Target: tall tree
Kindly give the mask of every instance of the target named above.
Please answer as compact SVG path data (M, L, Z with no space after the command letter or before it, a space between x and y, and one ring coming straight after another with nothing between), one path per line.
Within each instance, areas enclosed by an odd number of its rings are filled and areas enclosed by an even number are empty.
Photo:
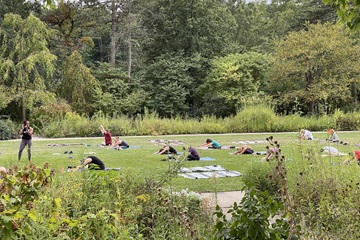
M358 31L360 30L360 2L355 0L342 1L334 0L323 0L323 2L327 5L329 5L335 7L337 11L337 14L341 21L344 23L351 29Z
M142 90L140 86L136 84L132 81L130 82L128 77L125 72L118 68L113 68L110 64L106 63L99 63L94 72L94 75L98 80L102 89L96 92L94 106L96 111L100 110L104 113L109 116L114 116L123 114L127 114L131 116L141 111L143 108L147 94L146 92Z
M233 35L236 25L235 21L226 5L220 1L206 0L201 1L193 0L179 0L175 1L169 0L156 0L145 12L143 23L144 27L149 34L148 42L144 43L144 49L150 60L165 53L184 51L184 57L188 57L198 53L210 59L214 56L225 55L229 52L234 40ZM231 50L236 51L237 49Z
M212 59L212 67L206 81L201 88L203 98L207 103L210 99L215 100L212 105L217 105L216 101L224 102L229 107L227 111L222 110L219 114L229 113L234 114L242 105L247 98L260 95L266 87L265 75L272 62L272 56L251 52L241 54L230 54L224 57Z
M48 98L53 96L46 91L45 78L49 76L53 73L55 68L53 63L56 59L55 55L51 54L47 46L47 39L49 32L45 24L31 14L26 19L22 19L20 15L6 14L1 24L0 33L0 39L1 43L0 48L0 74L2 77L3 88L7 88L11 94L11 99L17 103L21 103L22 109L22 116L25 120L25 110L33 108L34 103L44 101Z
M323 107L330 106L332 110L348 105L348 101L352 98L352 91L351 87L353 82L359 82L359 77L357 73L360 66L358 60L360 56L359 45L353 45L350 36L338 26L329 24L317 24L313 25L309 24L306 30L290 33L285 39L278 42L276 46L274 65L271 72L270 79L270 86L271 91L281 104L287 109L300 102L303 106L302 111L306 113L310 113L314 114L323 112Z
M0 3L0 20L3 20L5 14L13 13L14 14L20 15L23 19L29 16L30 13L32 12L36 14L40 14L41 10L41 6L40 1L35 1L19 0L13 1L15 0L1 0Z
M80 53L78 51L74 51L66 60L63 67L63 73L64 79L59 88L61 96L68 101L75 110L80 113L89 113L91 114L93 110L91 104L93 104L95 100L94 98L96 93L100 88L100 86L98 82L92 74L90 69L83 64L83 60Z

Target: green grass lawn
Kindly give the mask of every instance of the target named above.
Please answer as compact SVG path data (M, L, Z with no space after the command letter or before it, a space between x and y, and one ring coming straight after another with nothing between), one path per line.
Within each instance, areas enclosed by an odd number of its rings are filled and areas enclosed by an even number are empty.
M63 167L66 171L68 165L78 165L79 161L89 155L94 155L100 158L105 163L106 167L121 167L120 173L127 173L145 177L158 177L164 173L172 162L162 161L167 155L154 155L153 153L162 147L147 141L160 139L167 140L181 140L187 145L196 147L204 143L207 138L211 138L217 141L223 145L241 146L241 144L235 144L232 142L264 140L271 135L280 143L282 151L288 161L288 167L295 169L298 161L301 157L299 149L301 145L303 152L311 148L318 150L329 144L324 141L327 135L326 131L313 133L316 140L300 142L297 138L298 133L268 133L204 135L149 136L142 136L120 137L133 146L140 146L140 148L133 148L121 151L114 150L97 146L104 140L103 138L55 139L34 139L32 150L32 162L39 166L47 162L51 164L51 168L59 170ZM213 165L221 165L229 170L233 170L245 173L251 164L258 163L263 156L255 155L229 155L234 149L228 150L198 150L201 157L211 157L217 159L214 161L193 161L184 163L184 167L189 167ZM171 181L171 186L175 189L186 189L203 192L240 190L243 186L242 177L217 178L192 180L181 177L177 177ZM0 166L10 167L17 162L17 155L20 143L20 140L11 140L7 141L0 141ZM360 143L359 132L338 132L340 139L348 143L348 145L341 145L333 143L330 145L339 149L339 151L347 153L360 147L355 144ZM265 147L269 143L265 143L249 144L257 151L265 151ZM25 149L21 160L19 164L21 166L28 164L27 157L27 149ZM53 144L71 144L68 146L49 146ZM178 151L182 151L182 146L174 146ZM73 154L63 154L67 151L73 151ZM334 159L339 162L343 159ZM323 162L328 162L327 157ZM261 164L268 164L264 162Z

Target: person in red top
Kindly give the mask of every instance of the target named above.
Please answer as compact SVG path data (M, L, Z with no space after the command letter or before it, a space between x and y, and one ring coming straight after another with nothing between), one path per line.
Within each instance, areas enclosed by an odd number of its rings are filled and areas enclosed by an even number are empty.
M101 125L99 128L102 133L103 134L105 138L105 142L102 143L103 146L108 146L112 145L112 138L111 133L107 130Z
M349 153L349 157L351 158L345 160L345 161L342 163L347 165L351 164L351 162L355 160L359 166L360 164L360 151L358 150L354 150L353 153L353 157L351 157L351 153Z

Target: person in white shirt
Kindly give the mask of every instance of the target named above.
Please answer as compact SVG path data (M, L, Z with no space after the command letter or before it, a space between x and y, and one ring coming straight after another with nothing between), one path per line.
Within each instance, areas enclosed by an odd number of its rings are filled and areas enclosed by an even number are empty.
M339 142L340 140L337 134L333 129L329 129L328 132L329 135L327 141L335 142Z
M299 138L302 140L313 140L313 136L311 132L307 130L303 129L300 130L300 134Z

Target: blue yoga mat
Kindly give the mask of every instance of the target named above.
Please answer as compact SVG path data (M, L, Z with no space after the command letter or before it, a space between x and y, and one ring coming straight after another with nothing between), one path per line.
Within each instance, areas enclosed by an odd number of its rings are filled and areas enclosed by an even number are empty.
M131 146L128 148L141 148L141 146Z
M217 160L215 158L207 157L203 157L199 159L201 160L199 161L208 161Z

